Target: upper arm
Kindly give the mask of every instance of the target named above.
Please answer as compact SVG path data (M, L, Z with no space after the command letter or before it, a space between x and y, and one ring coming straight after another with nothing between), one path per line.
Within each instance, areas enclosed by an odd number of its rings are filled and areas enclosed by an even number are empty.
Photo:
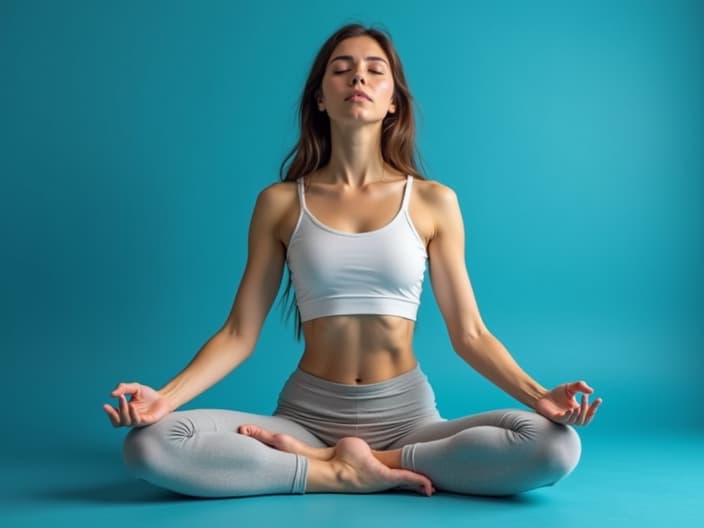
M261 191L258 195L250 223L248 238L248 255L246 265L229 315L223 329L234 335L242 338L253 347L257 341L261 328L275 298L280 286L285 258L285 249L277 235L277 227L281 214L281 197L274 188L275 184Z
M458 343L465 338L476 336L487 331L479 311L465 262L465 239L463 219L456 193L449 187L436 183L429 194L435 223L435 230L428 246L430 275L432 287L439 307L447 326L453 344Z

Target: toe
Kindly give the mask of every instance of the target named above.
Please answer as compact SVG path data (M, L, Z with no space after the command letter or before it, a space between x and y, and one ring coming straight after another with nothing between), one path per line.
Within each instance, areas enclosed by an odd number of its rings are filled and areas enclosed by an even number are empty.
M258 426L257 425L246 425L240 426L239 431L242 434L246 435L266 444L272 446L274 446L276 440L275 435L271 432Z
M255 436L259 428L257 426L248 424L247 425L243 425L239 426L238 431L241 434L249 436Z
M279 450L290 452L300 452L303 450L301 445L294 439L288 435L281 433L276 433L255 425L244 425L239 428L240 433L251 437L269 446Z
M430 480L425 476L406 470L396 470L397 472L395 476L399 479L401 484L409 488L416 490L418 493L429 496L433 493L434 489Z

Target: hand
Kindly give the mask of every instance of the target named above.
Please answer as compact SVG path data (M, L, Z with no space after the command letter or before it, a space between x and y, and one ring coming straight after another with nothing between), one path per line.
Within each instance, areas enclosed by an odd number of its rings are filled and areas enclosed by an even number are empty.
M171 411L169 403L162 395L150 387L137 383L121 383L112 391L111 396L117 397L119 401L117 410L108 404L104 404L103 408L108 415L114 427L127 426L145 426L158 421ZM132 396L129 402L126 398L127 393Z
M559 385L536 402L535 408L537 412L555 422L567 425L588 425L602 402L602 398L597 398L590 406L588 402L588 394L595 392L583 380ZM581 404L577 402L574 396L582 392Z

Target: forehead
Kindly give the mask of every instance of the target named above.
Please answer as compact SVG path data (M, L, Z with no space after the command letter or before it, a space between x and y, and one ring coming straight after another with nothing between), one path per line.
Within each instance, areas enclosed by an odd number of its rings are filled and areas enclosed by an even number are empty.
M338 60L365 60L389 63L388 57L376 40L367 36L360 36L346 39L339 43L335 48L328 61L328 63Z

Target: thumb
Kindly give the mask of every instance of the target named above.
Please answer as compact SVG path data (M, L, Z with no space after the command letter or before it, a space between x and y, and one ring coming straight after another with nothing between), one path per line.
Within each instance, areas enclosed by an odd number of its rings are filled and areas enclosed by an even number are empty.
M139 391L141 385L135 382L131 383L119 383L117 387L111 392L111 396L115 397L119 397L120 395L129 394L134 394Z

